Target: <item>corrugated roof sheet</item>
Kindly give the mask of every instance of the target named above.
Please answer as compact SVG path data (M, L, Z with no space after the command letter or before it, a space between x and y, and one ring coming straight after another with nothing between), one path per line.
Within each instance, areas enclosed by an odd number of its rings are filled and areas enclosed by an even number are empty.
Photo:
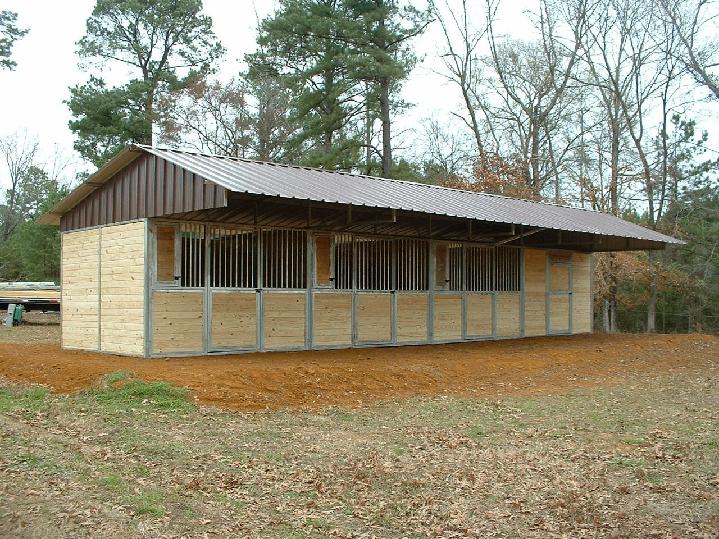
M665 243L680 244L684 242L605 213L582 209L447 188L439 186L332 171L196 153L145 146L137 146L145 151L167 160L234 192L273 196L283 198L335 203L409 211L567 231L632 238Z

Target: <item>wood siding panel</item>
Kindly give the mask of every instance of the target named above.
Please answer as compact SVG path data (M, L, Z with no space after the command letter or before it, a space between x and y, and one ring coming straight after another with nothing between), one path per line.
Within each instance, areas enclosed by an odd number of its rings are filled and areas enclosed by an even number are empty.
M467 318L466 327L467 335L473 337L493 336L493 321L492 317L493 303L493 296L490 294L469 294L466 298L466 314Z
M196 353L203 353L203 337L204 333L203 318L204 293L200 291L154 291L152 297L152 352L156 354L189 352Z
M535 249L524 249L524 280L525 336L541 336L546 334L546 269L547 257L546 251Z
M257 310L256 292L212 292L212 310L210 323L211 329L211 348L216 349L236 348L241 349L255 349L257 339Z
M331 278L333 277L331 274L331 257L332 237L328 235L317 235L315 238L315 254L316 282L317 286L328 286L332 284Z
M145 223L141 221L127 224L103 227L100 234L101 298L100 350L108 352L137 355L145 355L145 324L144 313L145 291Z
M496 335L499 337L516 337L520 335L520 294L516 293L497 293L496 298Z
M313 299L313 346L348 346L352 344L352 295L350 291L346 293L315 293Z
M388 342L392 339L391 332L391 295L387 293L382 294L362 293L357 295L356 300L356 324L357 338L358 342L366 343L375 342Z
M397 293L397 338L398 342L427 342L428 338L428 314L429 296L425 293L408 293Z
M434 318L433 323L434 329L433 334L434 340L438 341L447 340L458 340L462 338L462 296L458 294L439 294L434 296Z
M591 254L575 253L572 262L573 265L572 270L573 291L572 296L572 333L586 333L592 331L592 322L593 314L592 310L591 283L592 274L591 261Z
M570 289L569 268L569 264L561 263L560 264L552 263L550 271L550 287L551 291L567 291Z
M565 333L569 331L569 296L565 295L549 295L550 326L549 331L552 333Z
M264 349L304 348L305 342L305 318L306 296L305 292L295 293L276 293L271 292L263 294L264 314Z
M99 259L100 233L99 229L88 230L62 234L61 275L61 342L63 348L97 350L99 346Z

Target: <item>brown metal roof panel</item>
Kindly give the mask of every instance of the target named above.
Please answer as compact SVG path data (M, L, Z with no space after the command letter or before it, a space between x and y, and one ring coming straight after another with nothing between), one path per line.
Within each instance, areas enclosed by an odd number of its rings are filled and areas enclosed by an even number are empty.
M346 173L273 164L147 147L142 147L147 151L174 163L216 183L231 191L289 198L403 210L465 218L603 235L612 235L668 243L682 243L675 239L604 213L581 209L465 191L418 183L384 179Z

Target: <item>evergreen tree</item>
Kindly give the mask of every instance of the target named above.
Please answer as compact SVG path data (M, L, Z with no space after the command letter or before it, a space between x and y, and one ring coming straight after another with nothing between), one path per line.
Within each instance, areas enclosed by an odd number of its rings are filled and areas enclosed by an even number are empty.
M293 141L295 160L328 168L359 168L361 149L365 149L363 172L371 173L373 159L372 138L375 118L379 118L382 126L382 143L379 152L383 176L390 176L393 167L391 137L392 110L401 103L396 96L417 59L408 47L410 39L422 32L428 23L428 15L411 7L402 7L394 0L281 0L280 9L260 24L258 41L260 52L247 56L253 70L272 71L292 95L293 120L299 125L299 134Z
M223 51L212 30L212 18L201 14L202 0L98 0L88 22L86 34L78 43L78 54L82 57L102 63L118 63L130 68L136 74L131 81L117 88L107 88L100 78L95 78L85 85L73 87L68 104L75 118L69 125L78 137L76 149L96 164L116 152L119 145L129 142L153 144L152 124L155 119L155 106L160 92L183 87L196 76L207 72ZM113 115L112 106L120 112ZM138 116L138 111L143 116L142 122Z
M281 0L279 10L260 24L258 35L259 52L247 56L251 79L273 74L289 92L292 97L291 120L299 126L299 132L290 142L289 159L310 165L333 169L349 169L356 165L361 145L353 120L359 111L355 99L357 82L349 76L346 35L350 22L342 0Z
M18 28L16 24L17 14L14 12L4 10L0 12L0 69L6 69L13 70L16 66L16 62L11 59L12 49L15 42L26 34L29 30Z
M350 27L353 32L350 39L353 44L353 54L350 60L354 68L352 77L369 83L369 90L366 95L370 103L375 100L382 129L381 145L382 175L388 177L392 175L393 166L391 132L393 101L395 105L400 105L395 96L400 92L402 82L407 78L416 62L416 56L409 46L411 39L421 34L429 23L429 13L420 11L410 5L403 7L395 0L344 0L351 20L357 21L357 25ZM367 115L371 114L371 107L367 106Z

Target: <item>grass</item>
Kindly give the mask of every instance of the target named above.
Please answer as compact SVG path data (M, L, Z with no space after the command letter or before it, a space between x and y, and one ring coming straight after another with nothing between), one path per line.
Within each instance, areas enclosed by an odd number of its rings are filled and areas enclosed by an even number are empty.
M87 392L87 396L100 405L108 409L118 411L125 411L129 409L148 408L159 411L188 411L196 407L188 399L189 392L185 389L176 387L164 381L155 381L151 382L135 379L131 373L117 372L105 376L100 387Z
M356 410L329 409L318 413L284 411L242 414L194 406L184 390L163 382L138 380L130 373L112 373L94 390L67 397L50 394L43 388L0 387L0 407L6 420L0 423L0 483L12 486L17 495L0 497L0 515L23 514L22 528L11 518L0 519L0 536L20 536L19 530L56 530L64 536L222 536L283 537L562 537L618 537L711 536L719 525L719 450L719 367L705 367L702 372L659 376L650 373L622 384L550 396L505 398L493 401L446 398L404 400Z
M47 405L47 399L49 392L47 388L39 386L19 388L17 387L7 388L0 387L0 413L3 413L18 410L24 410L32 412L38 412L44 409Z

